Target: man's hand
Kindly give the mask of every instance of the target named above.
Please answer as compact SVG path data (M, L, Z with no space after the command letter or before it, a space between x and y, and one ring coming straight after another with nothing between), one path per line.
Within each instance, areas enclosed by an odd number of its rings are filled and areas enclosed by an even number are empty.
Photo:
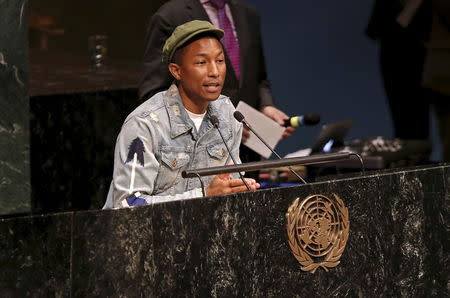
M261 108L261 112L273 120L277 122L280 126L284 126L284 120L290 119L289 118L285 113L278 109L272 106L265 106ZM290 126L285 129L281 138L282 139L286 137L291 136L295 129L295 128Z
M215 177L206 190L206 195L209 196L234 193L248 191L245 185L241 179L232 179L229 174L223 174L215 176ZM257 189L260 188L260 184L253 179L249 178L244 178L248 184L252 192Z
M242 137L241 142L245 142L250 136L250 131L244 124L242 132Z

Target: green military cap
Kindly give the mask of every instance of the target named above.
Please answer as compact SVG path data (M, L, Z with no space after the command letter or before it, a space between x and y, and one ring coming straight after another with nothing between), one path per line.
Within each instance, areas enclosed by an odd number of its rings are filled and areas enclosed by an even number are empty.
M165 43L162 51L163 55L163 62L170 62L176 50L189 40L195 36L201 33L207 32L211 32L217 36L219 40L223 37L224 31L215 27L208 21L194 20L183 24L176 27L171 36L167 39Z

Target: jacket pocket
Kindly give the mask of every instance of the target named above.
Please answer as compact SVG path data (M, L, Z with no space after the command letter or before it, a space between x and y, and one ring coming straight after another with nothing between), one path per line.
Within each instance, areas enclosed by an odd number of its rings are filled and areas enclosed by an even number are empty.
M208 164L210 167L221 166L225 165L225 162L228 156L229 155L225 146L222 142L217 144L207 146L207 151L209 158Z
M185 152L169 151L161 150L161 160L157 178L155 183L157 192L163 192L177 184L181 176L181 171L189 164L190 158L189 154Z

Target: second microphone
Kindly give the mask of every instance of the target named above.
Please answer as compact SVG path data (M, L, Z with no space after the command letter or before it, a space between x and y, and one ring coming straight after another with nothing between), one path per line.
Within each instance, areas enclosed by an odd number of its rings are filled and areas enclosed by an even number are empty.
M320 122L320 117L318 114L312 113L311 114L307 114L299 116L295 116L291 117L288 119L284 120L284 122L283 126L285 127L289 127L289 126L293 127L306 126L315 125Z

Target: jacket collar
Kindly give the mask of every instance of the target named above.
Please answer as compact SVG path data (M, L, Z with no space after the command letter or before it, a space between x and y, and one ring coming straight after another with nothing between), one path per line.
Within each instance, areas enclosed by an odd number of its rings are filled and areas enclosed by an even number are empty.
M164 103L169 117L170 127L170 134L171 138L175 138L191 130L191 134L194 130L193 124L188 115L185 109L180 96L177 87L174 82L166 92L164 96ZM215 115L220 118L220 112L213 101L208 105L207 112L204 118L209 119L210 115ZM207 123L206 132L213 127L209 120Z
M176 85L172 84L166 92L164 97L164 101L169 118L170 126L170 134L172 139L180 135L185 133L193 128L191 121L188 121L189 117L186 112L180 97L178 89Z
M186 13L187 12L191 19L196 19L210 21L210 20L207 14L199 0L186 0L185 2L185 6L187 9Z

